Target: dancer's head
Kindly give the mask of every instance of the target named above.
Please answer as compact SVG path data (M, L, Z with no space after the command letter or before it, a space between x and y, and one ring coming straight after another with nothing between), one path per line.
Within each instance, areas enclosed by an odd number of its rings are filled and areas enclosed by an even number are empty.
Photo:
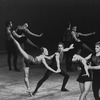
M62 52L64 48L64 44L61 42L59 42L58 45L58 52Z
M96 42L95 47L95 52L98 53L100 52L100 41L98 42Z
M5 24L6 27L12 27L12 22L10 21L6 21Z
M71 28L73 29L71 30L76 32L77 31L77 27L75 26L74 26Z
M43 47L41 49L43 55L48 55L48 51L47 48Z

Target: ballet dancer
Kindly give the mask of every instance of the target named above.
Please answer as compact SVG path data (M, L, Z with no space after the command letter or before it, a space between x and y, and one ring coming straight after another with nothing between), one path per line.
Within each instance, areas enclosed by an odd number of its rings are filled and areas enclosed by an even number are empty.
M28 37L28 35L34 37L40 37L44 34L42 33L39 35L33 33L29 31L28 26L27 22L26 24L25 22L22 26L18 26L16 30L12 32L13 37L19 42L25 51L26 52L28 52L26 48L25 50L26 46L25 43L26 45L26 43L39 49L39 47L33 43L32 42ZM26 61L24 57L22 60L23 64L24 76L24 81L27 88L27 91L30 91L29 80L28 76L29 78L29 68L30 70L29 66L30 68L30 64L27 60Z
M72 59L72 61L80 61L81 62L80 67L81 67L81 71L77 79L78 83L79 81L79 85L81 92L81 94L79 100L87 100L86 97L89 92L90 88L91 88L92 80L92 71L90 68L89 70L87 65L88 63L87 58L88 57L84 58L82 56L75 54Z

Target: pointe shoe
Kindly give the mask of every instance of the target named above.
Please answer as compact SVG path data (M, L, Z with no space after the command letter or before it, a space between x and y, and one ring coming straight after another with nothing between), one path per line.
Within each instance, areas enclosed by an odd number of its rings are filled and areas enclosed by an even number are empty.
M27 90L27 91L30 96L32 96L32 93L30 89Z

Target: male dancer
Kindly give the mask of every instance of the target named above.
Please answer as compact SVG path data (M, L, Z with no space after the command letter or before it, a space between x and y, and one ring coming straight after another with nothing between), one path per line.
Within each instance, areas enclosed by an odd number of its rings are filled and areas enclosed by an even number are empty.
M63 57L63 53L69 51L71 49L73 49L73 44L69 46L71 47L67 48L64 49L64 47L63 43L59 43L58 46L58 51L54 54L55 55L50 58L51 60L52 58L52 61L50 65L49 66L55 70L58 68L62 69L61 70L58 74L63 75L64 76L63 83L61 89L61 91L70 91L65 88L65 87L68 81L69 77L68 73L63 69L61 65ZM38 83L36 87L36 88L32 94L35 95L35 94L43 83L49 78L52 73L50 70L47 70L44 76L43 77Z
M88 58L90 63L92 64L88 66L89 69L93 69L93 82L92 83L93 93L95 100L100 100L100 94L99 96L100 92L99 94L100 88L100 77L99 79L100 73L100 41L98 42L96 42L95 47L95 53L94 54L90 54Z
M12 33L12 29L11 31L12 26L12 22L10 21L6 21L5 25L6 23L6 45L7 53L8 57L7 58L8 65L10 72L12 70L11 65L11 57L13 54L13 60L14 70L18 72L20 72L20 71L17 67L17 61L18 55L17 54L17 50L13 42L9 36L10 33Z

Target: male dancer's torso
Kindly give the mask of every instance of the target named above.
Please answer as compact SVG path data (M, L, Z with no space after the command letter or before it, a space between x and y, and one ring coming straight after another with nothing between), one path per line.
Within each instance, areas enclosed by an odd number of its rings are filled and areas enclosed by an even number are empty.
M51 62L49 66L53 69L56 70L57 70L57 66L56 59L56 55L55 53L54 57L53 57Z
M55 53L54 57L52 59L50 66L52 68L55 70L57 70L57 65L56 56L59 54L59 57L60 67L62 65L63 55L63 53L60 54L61 53L56 52L58 53Z
M90 60L91 62L92 67L93 66L97 66L100 65L100 56L96 56L96 54L93 54ZM93 70L93 79L98 79L100 75L100 70Z

